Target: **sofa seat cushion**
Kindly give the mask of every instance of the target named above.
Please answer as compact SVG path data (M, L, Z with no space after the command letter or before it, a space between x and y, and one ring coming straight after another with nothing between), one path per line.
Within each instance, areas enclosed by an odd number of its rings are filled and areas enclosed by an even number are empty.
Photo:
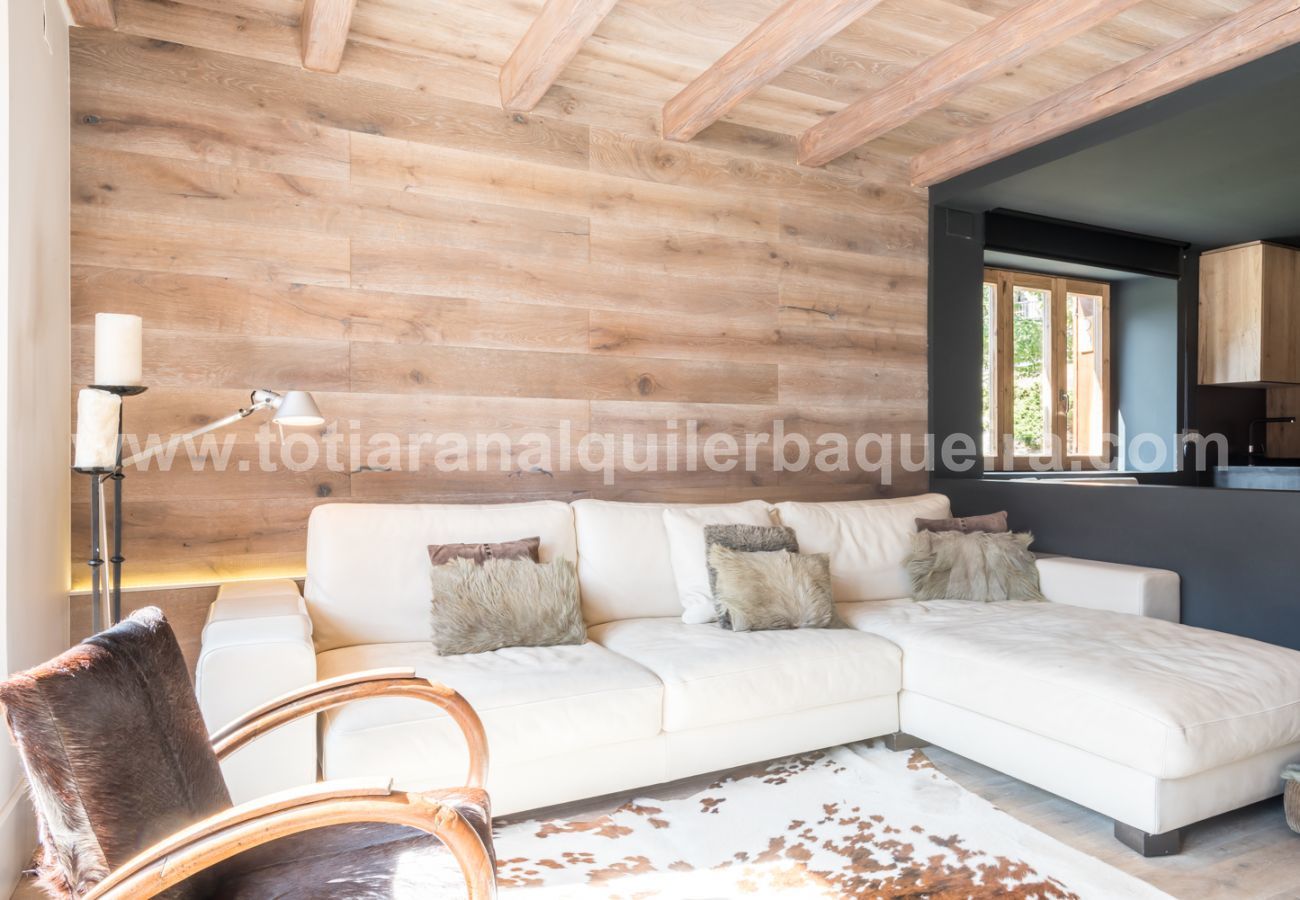
M749 632L731 632L713 624L687 625L674 617L617 621L589 628L589 638L653 672L664 683L663 731L673 732L762 718L897 693L900 683L900 654L897 647L876 636L844 628Z
M840 604L839 615L856 628L883 636L903 648L903 690L921 694L1075 747L1162 779L1190 776L1300 740L1300 652L1236 636L1134 615L1048 603L977 603L943 600L920 603L893 601Z
M492 765L531 761L584 749L657 736L661 729L662 687L655 675L640 666L590 641L582 645L507 648L485 653L440 657L428 642L362 645L325 652L318 656L318 676L323 679L374 668L413 667L417 674L455 689L473 705L484 723ZM385 775L407 784L426 784L432 776L462 779L468 761L463 738L453 720L433 704L402 698L383 698L352 703L321 715L321 758L326 778Z

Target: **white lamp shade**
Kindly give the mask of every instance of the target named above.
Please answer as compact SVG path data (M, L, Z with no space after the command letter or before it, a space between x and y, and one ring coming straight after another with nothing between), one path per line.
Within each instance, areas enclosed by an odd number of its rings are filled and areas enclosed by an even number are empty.
M288 391L283 394L273 417L273 422L279 425L294 427L306 427L322 425L325 421L310 393L303 391Z

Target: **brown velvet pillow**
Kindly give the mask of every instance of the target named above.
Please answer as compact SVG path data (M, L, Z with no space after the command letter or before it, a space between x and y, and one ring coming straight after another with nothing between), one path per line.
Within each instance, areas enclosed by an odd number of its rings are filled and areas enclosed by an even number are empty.
M454 559L462 558L469 559L480 566L488 559L527 559L535 563L539 562L540 537L529 537L510 541L495 543L461 543L428 545L428 551L431 562L434 566L442 565Z
M183 657L170 627L157 608L147 608L38 667L12 675L0 685L0 702L30 783L38 823L40 884L52 897L79 897L111 871L161 839L232 805L205 727ZM191 879L160 896L191 900L211 896L205 876Z
M917 532L925 531L934 532L989 533L1005 533L1009 531L1007 514L1006 510L994 513L976 516L956 518L933 519L915 518Z

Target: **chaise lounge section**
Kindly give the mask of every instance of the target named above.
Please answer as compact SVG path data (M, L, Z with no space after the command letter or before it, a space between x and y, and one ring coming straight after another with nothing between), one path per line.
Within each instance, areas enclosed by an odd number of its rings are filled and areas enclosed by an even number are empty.
M305 595L290 580L226 586L211 610L197 672L201 707L213 728L278 694L316 679L396 665L456 687L480 712L494 754L490 790L499 814L615 792L856 740L892 735L895 746L931 742L1102 812L1116 821L1116 835L1145 854L1175 852L1182 826L1281 792L1281 767L1300 758L1300 652L1177 624L1179 583L1175 573L1060 557L1039 559L1040 578L1049 603L911 602L904 567L916 519L948 516L946 497L927 495L893 500L773 504L771 516L794 529L803 552L830 553L834 596L845 628L739 633L683 622L661 505L588 500L486 506L329 504L310 517ZM430 641L427 544L506 540L539 534L541 558L575 561L589 641L580 646L509 649L441 658ZM237 801L323 777L393 776L402 787L454 782L466 764L450 718L400 699L381 699L322 714L318 726L275 734L226 761L226 776Z
M886 637L903 650L903 689L898 700L903 731L1097 810L1121 823L1115 834L1149 856L1178 851L1178 828L1279 793L1281 768L1300 757L1300 670L1293 650L1147 617L1051 604L971 604L960 601L845 603L839 612L851 626Z

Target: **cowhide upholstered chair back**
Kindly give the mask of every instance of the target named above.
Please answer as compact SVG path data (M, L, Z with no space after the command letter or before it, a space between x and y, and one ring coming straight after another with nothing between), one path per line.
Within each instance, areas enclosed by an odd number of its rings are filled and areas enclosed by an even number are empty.
M54 897L77 897L115 868L164 837L232 805L175 636L157 608L138 611L125 621L31 670L13 675L0 686L7 723L24 765L37 814L41 849L38 863L41 886ZM171 889L165 897L197 900L204 892L202 880L191 880Z

